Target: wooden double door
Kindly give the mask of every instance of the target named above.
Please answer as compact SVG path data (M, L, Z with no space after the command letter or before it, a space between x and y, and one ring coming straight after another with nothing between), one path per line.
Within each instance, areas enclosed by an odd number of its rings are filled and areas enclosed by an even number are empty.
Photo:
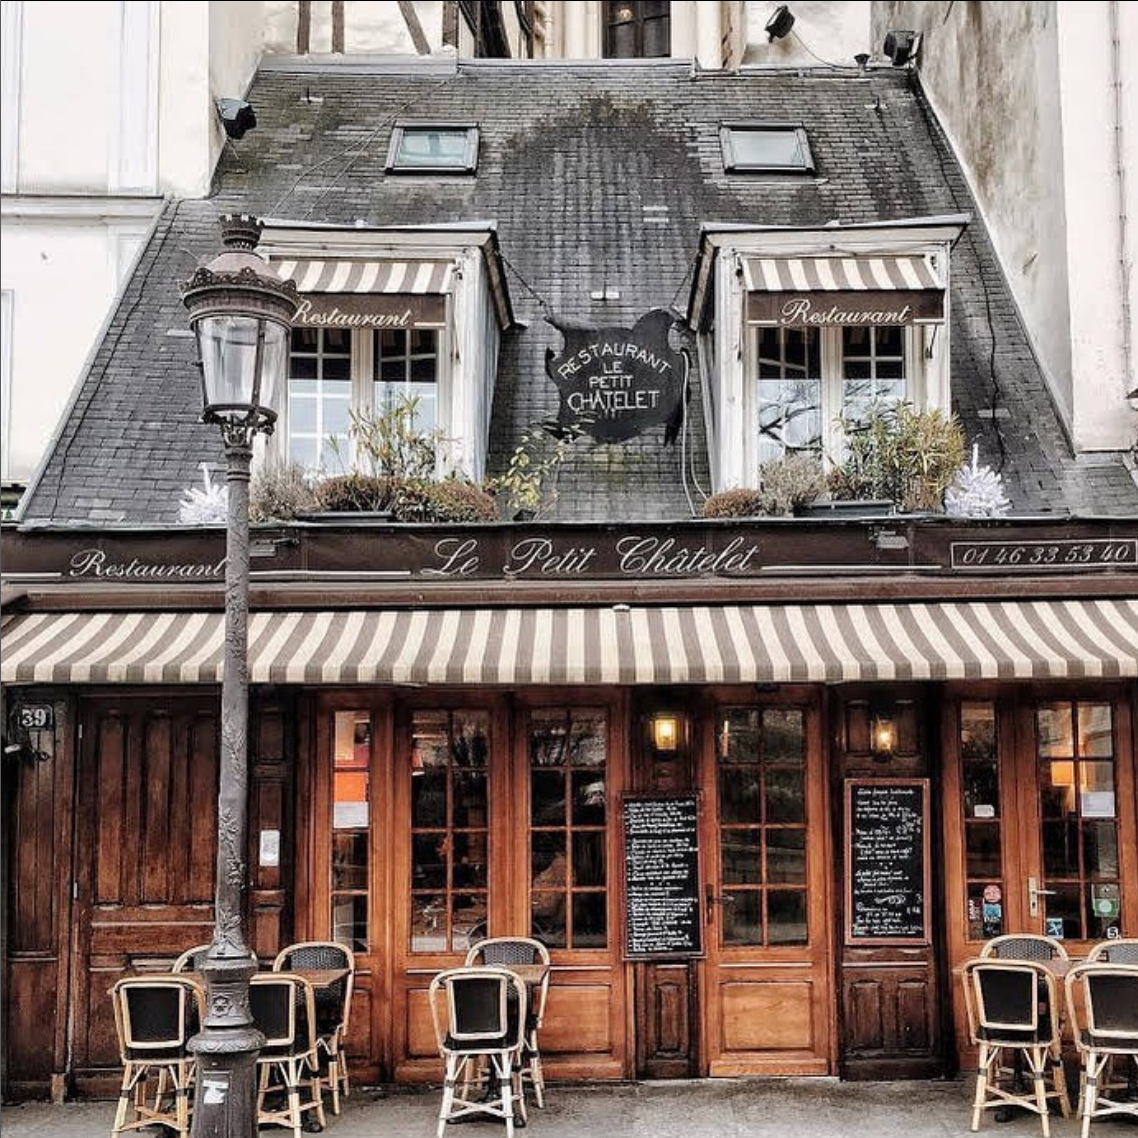
M827 812L819 706L812 691L782 690L761 701L753 691L663 693L575 689L494 696L483 693L340 693L321 696L301 755L296 910L297 936L349 940L356 950L358 985L348 1047L364 1079L437 1080L439 1060L425 992L436 971L459 963L480 935L536 934L552 949L553 979L541 1045L552 1078L827 1073L832 1065ZM699 802L700 955L639 961L626 955L622 806L629 794L690 794ZM652 719L661 708L683 724L681 747L663 752L650 745Z

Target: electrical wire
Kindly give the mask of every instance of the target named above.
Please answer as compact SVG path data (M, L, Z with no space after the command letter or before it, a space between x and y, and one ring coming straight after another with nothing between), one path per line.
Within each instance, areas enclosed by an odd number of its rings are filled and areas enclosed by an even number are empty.
M379 134L394 123L400 116L416 105L431 97L457 77L457 71L430 87L425 93L407 100L377 125L364 139L350 144L339 151L306 167L271 208L271 214L276 215L282 206L310 174L350 154L349 160L319 196L312 202L304 216L308 218L316 207L364 153Z
M498 249L498 256L502 263L513 275L538 304L546 318L552 317L554 312L551 306L536 290L505 255Z
M792 28L791 33L805 51L816 60L828 68L836 70L849 70L856 66L856 64L839 64L825 59L816 54L805 42L796 30Z

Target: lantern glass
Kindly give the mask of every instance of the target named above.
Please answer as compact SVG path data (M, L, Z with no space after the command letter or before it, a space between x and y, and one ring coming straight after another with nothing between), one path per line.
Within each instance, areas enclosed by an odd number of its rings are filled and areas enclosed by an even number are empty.
M273 410L276 391L287 362L288 346L288 329L280 324L260 318L236 314L205 316L195 324L201 353L204 400L207 412L220 418L243 419L261 409ZM263 345L258 352L258 341L262 336Z

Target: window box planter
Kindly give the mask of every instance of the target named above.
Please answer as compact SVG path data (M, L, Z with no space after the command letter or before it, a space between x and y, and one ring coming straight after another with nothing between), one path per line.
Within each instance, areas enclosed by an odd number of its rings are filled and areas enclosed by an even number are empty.
M889 500L866 499L834 500L819 500L797 508L794 516L810 518L849 518L890 516L897 512L893 502Z

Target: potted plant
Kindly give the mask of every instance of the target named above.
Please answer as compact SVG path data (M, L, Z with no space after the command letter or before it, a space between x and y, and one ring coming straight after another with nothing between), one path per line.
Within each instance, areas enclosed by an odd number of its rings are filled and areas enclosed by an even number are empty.
M505 472L487 481L487 489L504 499L507 516L516 521L532 520L550 509L557 499L556 478L574 437L575 432L564 432L554 436L541 424L537 424L524 431L513 451Z

